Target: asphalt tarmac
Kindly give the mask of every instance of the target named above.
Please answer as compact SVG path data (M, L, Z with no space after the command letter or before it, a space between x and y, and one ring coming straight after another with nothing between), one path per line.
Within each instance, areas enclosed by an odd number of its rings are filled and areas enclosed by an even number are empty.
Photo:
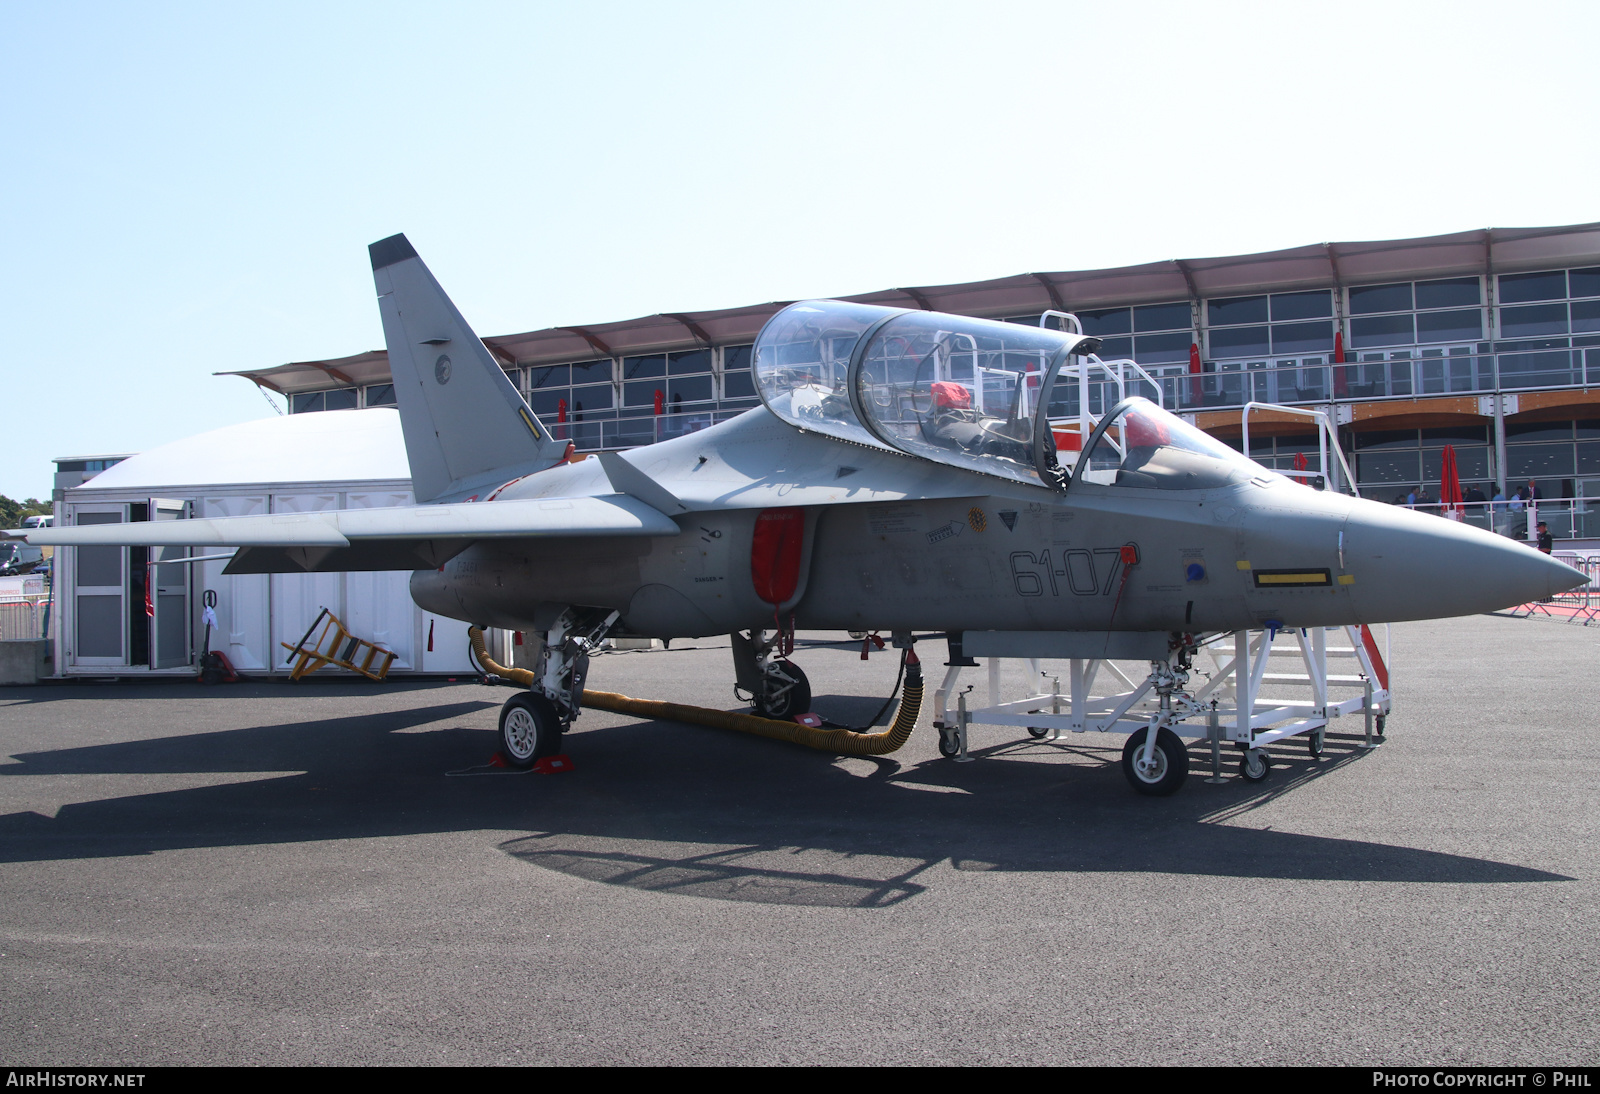
M1319 762L1297 741L1278 747L1266 782L1207 784L1200 747L1189 782L1170 799L1135 795L1119 770L1121 738L1083 736L1045 744L999 727L974 729L975 763L939 759L928 715L899 755L849 760L713 729L586 711L565 743L576 770L556 775L454 774L485 764L504 691L464 682L51 685L0 690L0 918L0 1062L10 1065L307 1064L1234 1064L1593 1065L1600 1056L1600 781L1591 723L1600 628L1487 616L1394 627L1396 709L1381 749L1357 750L1360 726L1339 724ZM701 640L677 649L596 657L590 687L733 709L727 640ZM823 715L867 719L894 683L891 655L861 663L857 649L801 648ZM926 643L930 701L943 643Z

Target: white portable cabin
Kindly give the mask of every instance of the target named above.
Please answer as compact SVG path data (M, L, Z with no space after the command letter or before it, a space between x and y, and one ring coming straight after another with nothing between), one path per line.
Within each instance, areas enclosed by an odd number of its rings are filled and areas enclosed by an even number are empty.
M195 673L205 636L202 614L206 591L215 592L217 626L210 635L210 649L222 651L241 674L286 675L290 669L283 643L297 643L323 607L336 614L352 634L396 653L390 674L471 672L465 623L421 611L409 598L409 571L224 576L225 559L178 565L147 565L147 561L223 553L215 549L86 547L61 549L54 591L56 621L53 626L57 675L186 675ZM57 514L64 525L306 512L405 505L413 502L408 464L398 414L392 407L283 416L220 428L132 456L65 493ZM154 577L146 610L145 573Z

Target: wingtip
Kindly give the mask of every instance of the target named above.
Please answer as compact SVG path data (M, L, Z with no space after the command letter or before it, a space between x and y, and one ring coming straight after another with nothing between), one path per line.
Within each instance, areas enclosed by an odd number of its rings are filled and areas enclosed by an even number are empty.
M369 251L373 271L381 269L407 259L418 257L416 252L402 232L369 245Z

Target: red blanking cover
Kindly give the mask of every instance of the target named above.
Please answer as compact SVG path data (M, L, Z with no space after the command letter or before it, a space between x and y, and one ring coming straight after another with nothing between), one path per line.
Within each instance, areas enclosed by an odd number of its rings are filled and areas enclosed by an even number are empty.
M767 509L758 516L754 529L751 561L752 577L756 593L765 602L778 607L793 596L798 584L804 532L804 510L796 507Z

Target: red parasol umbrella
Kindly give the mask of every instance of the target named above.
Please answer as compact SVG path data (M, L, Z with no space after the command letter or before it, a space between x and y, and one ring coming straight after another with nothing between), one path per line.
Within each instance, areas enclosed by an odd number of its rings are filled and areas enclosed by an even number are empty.
M1442 470L1440 500L1443 514L1458 521L1463 519L1463 503L1456 456L1453 446L1445 445L1442 455Z
M1203 403L1202 384L1202 363L1198 344L1191 342L1189 354L1189 370L1190 377L1189 406L1199 406Z

